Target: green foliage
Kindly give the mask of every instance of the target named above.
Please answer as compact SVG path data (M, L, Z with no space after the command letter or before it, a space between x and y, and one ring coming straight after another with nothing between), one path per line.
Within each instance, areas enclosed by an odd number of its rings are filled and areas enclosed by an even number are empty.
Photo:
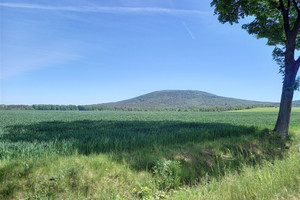
M248 17L253 21L243 24L242 28L247 30L249 34L256 36L258 38L267 38L267 45L275 46L273 53L273 59L276 61L280 68L279 72L286 76L285 72L288 66L289 71L297 71L300 64L300 57L295 59L295 50L300 50L300 6L298 1L292 0L212 0L211 6L215 6L215 12L218 16L219 21L223 23L229 22L230 24L237 23L243 18Z
M146 186L142 186L136 193L136 194L140 199L145 200L152 199L151 197L153 192L152 192L151 188L150 188Z
M285 88L288 90L294 90L294 91L298 90L299 92L300 88L300 77L298 77L295 81L295 82L291 87Z
M74 105L54 105L41 104L37 105L32 105L32 108L36 110L78 110L78 107Z
M284 75L285 71L285 65L286 67L285 58L285 53L283 49L278 47L275 47L272 54L273 58L273 60L277 63L280 68L279 72L283 75Z
M0 110L33 110L35 109L31 106L27 105L0 105Z
M254 19L252 22L244 24L242 27L248 31L249 33L254 35L258 38L265 38L268 40L267 45L278 45L285 46L286 36L284 30L284 25L282 13L280 9L279 10L280 5L279 0L236 0L213 0L211 5L215 7L215 14L219 14L219 21L223 23L229 22L230 23L238 23L242 17L243 18L252 16ZM290 22L289 26L292 31L295 24L298 14L296 10L296 7L291 4L287 5L287 1L284 1L285 5L285 8L290 10L289 21ZM297 40L296 49L300 48L299 40ZM297 3L299 7L299 3Z
M293 89L296 90L300 91L300 77L298 77L295 82L294 87Z
M157 161L156 165L153 168L153 172L155 177L156 185L157 183L159 189L162 190L168 190L172 188L177 188L180 186L181 182L181 177L180 179L181 173L181 165L179 161L175 161L163 159Z

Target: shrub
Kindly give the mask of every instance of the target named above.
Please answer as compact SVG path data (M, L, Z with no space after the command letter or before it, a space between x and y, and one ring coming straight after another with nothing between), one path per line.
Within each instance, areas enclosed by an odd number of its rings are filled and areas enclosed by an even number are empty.
M181 172L181 164L179 161L175 161L163 159L160 159L153 168L154 175L155 177L155 181L157 185L160 190L168 190L173 188L177 188L180 186L181 180L180 176Z

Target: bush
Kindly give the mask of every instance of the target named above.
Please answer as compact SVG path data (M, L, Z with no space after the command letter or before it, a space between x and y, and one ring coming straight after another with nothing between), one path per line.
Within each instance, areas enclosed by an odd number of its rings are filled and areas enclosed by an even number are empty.
M155 177L155 181L157 185L160 190L168 190L173 188L177 188L180 186L181 182L180 173L181 175L181 164L179 161L175 161L163 159L160 159L153 168L154 175Z

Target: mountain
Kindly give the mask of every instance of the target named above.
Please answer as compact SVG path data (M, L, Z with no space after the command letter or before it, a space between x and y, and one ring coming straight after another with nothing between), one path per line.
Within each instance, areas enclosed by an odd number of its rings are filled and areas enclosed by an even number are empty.
M126 100L116 102L101 104L106 106L127 107L162 107L189 108L193 108L207 106L247 106L263 104L274 104L272 103L266 102L252 101L233 98L224 97L205 92L192 90L163 90L161 91L157 91L146 94L133 98Z

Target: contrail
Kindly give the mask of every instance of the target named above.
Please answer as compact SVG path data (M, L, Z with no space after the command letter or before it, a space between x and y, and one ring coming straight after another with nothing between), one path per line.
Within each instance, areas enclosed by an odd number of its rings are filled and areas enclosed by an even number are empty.
M197 39L196 38L192 32L183 20L179 20L184 27L185 29L193 40ZM172 9L174 9L174 5L173 0L169 0L169 3Z
M192 32L189 28L184 21L181 21L182 24L193 40L197 39L196 38Z
M196 10L176 9L161 8L153 7L107 7L97 6L93 7L89 6L82 6L78 7L72 6L51 6L47 5L31 4L6 3L0 3L1 8L2 7L17 8L30 9L51 10L59 11L80 12L89 12L100 13L121 14L158 14L179 15L202 15L211 14L208 12L200 11Z

